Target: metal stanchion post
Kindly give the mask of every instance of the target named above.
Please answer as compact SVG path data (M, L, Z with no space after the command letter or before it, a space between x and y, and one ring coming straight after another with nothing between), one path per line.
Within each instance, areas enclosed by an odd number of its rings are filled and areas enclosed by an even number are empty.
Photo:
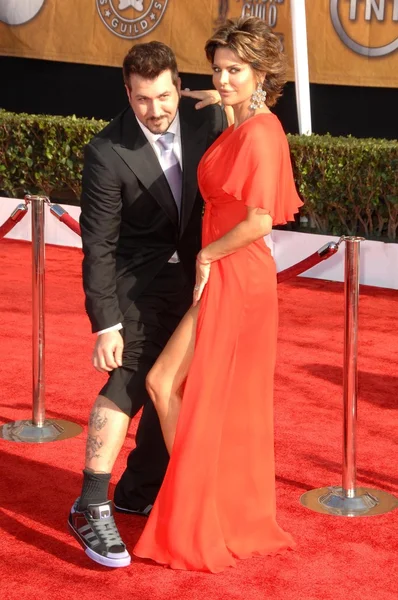
M398 498L386 492L370 488L356 487L356 436L357 414L357 344L358 322L359 286L359 268L360 244L363 238L357 237L345 237L346 250L345 255L345 285L344 289L345 303L344 350L343 400L344 408L343 431L343 462L342 487L326 487L309 491L301 496L300 501L304 506L316 512L332 515L353 517L362 516L371 516L386 513L398 507Z
M44 376L45 374L44 345L45 337L44 318L45 254L44 231L45 213L44 215L45 201L44 197L37 197L31 202L32 230L32 378L33 401L32 414L32 422L34 426L42 428L45 421L45 408L44 404L45 384Z
M45 246L44 235L44 211L47 198L40 196L25 196L25 202L31 204L32 237L32 370L33 377L32 388L33 395L32 420L25 420L8 423L0 427L0 437L9 441L42 443L70 438L82 432L82 427L74 423L60 419L45 419L45 391L44 374L45 370L44 353L45 348L44 305Z

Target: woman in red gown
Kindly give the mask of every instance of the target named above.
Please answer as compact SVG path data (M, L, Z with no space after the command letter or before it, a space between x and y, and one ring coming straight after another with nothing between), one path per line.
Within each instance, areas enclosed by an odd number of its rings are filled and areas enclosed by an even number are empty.
M276 523L273 423L273 381L277 336L277 303L275 263L263 238L274 225L292 220L301 203L295 189L287 141L279 120L267 107L274 104L284 84L284 61L278 39L260 19L252 17L224 24L206 44L206 52L213 69L213 81L225 105L233 107L235 123L224 132L202 158L198 173L199 185L206 204L203 228L203 248L198 256L194 302L148 376L148 389L157 409L170 458L165 479L145 528L133 553L177 569L217 572L235 564L237 558L275 554L294 547L294 540Z

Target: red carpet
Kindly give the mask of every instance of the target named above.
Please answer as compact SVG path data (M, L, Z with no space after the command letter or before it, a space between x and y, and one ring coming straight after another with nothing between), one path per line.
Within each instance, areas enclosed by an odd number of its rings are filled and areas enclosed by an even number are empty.
M299 549L283 557L252 559L240 562L237 568L218 575L177 572L136 559L130 568L111 571L91 562L67 531L66 520L71 503L78 494L84 453L84 435L64 441L47 444L20 444L0 440L1 466L0 508L1 538L1 597L6 600L61 599L103 600L123 597L139 600L338 600L349 598L353 600L396 600L398 587L397 552L398 510L379 517L347 519L316 514L299 505L299 496L308 489L341 484L343 305L342 284L303 279L280 285L280 338L276 385L276 461L279 523L294 535ZM359 369L358 484L398 493L397 457L398 339L396 329L398 291L362 287L360 304ZM104 379L90 365L93 338L84 312L80 278L80 250L48 246L46 286L46 415L85 424L91 403ZM0 422L31 417L31 312L30 244L3 240L0 244L2 270L0 316L2 357L0 400ZM141 518L117 515L120 531L131 549L144 523ZM134 425L115 469L113 483L122 470L128 452L134 442Z

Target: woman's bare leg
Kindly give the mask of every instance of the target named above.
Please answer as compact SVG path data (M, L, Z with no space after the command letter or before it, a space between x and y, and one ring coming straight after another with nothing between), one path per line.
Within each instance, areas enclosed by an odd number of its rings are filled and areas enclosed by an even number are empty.
M200 304L189 309L149 373L146 380L148 392L154 404L158 414L167 450L170 454L173 446L182 397L181 388L187 376L192 360L195 342L197 319Z

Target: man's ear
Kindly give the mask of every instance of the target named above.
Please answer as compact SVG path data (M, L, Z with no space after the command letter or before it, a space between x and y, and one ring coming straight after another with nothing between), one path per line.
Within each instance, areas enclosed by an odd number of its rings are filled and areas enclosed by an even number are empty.
M177 82L177 91L180 98L181 96L181 79L182 78L178 77Z
M129 103L130 101L131 91L129 87L125 84L125 86L124 86L128 97Z

